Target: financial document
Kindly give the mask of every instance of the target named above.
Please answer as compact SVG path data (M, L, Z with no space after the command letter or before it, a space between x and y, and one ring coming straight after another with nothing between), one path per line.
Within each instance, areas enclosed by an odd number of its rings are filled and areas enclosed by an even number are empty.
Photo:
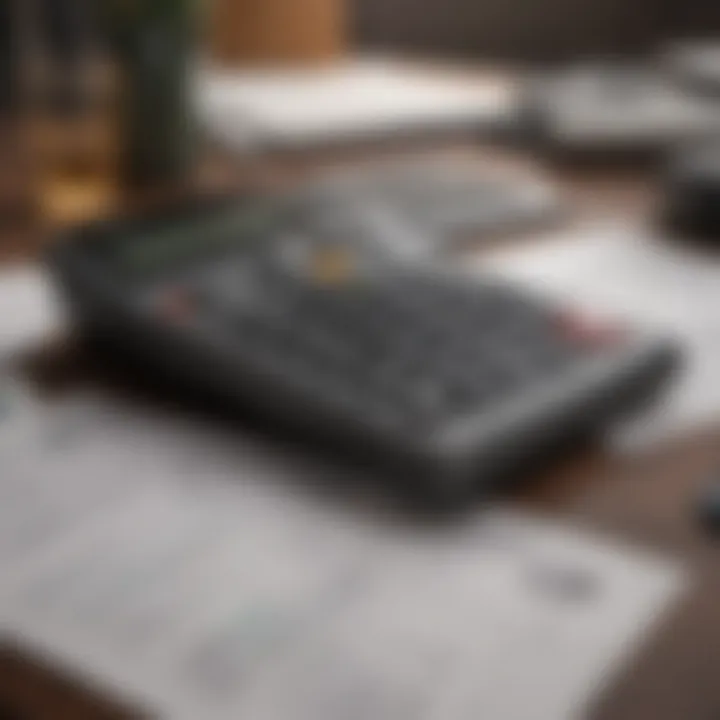
M0 632L70 673L156 717L198 720L580 720L642 649L644 640L679 600L689 578L676 561L507 508L481 508L456 522L426 523L374 510L371 502L354 502L311 491L318 480L337 482L336 470L248 436L241 429L94 390L47 405L21 384L4 380L0 388Z

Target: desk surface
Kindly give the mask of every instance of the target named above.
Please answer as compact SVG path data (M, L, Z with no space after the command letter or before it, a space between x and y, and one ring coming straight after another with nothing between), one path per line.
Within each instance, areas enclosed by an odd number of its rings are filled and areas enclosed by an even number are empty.
M599 720L709 720L720 717L720 685L717 681L717 670L720 665L720 623L717 609L720 605L720 550L705 537L693 518L693 500L705 477L717 466L720 431L720 418L717 427L638 456L615 457L599 449L585 448L537 478L517 495L517 503L539 508L659 549L681 552L696 566L698 580L690 595L645 648L627 673L609 690L594 717ZM86 695L17 654L0 652L0 693L28 707L30 718L81 718L118 717L111 705ZM566 189L574 215L582 218L620 216L635 218L650 214L654 199L651 177L645 172L563 170L554 171L557 179ZM264 182L296 179L338 158L315 156L288 160L275 158L259 168ZM20 232L0 246L5 257L33 254L42 243L38 233ZM498 154L457 141L451 151L476 156L483 161ZM355 151L355 157L368 157L373 151ZM69 372L83 372L76 367Z

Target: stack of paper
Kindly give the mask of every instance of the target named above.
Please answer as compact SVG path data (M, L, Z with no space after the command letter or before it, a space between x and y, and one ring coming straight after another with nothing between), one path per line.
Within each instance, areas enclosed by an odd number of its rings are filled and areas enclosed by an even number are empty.
M472 82L466 78L457 79L378 60L358 61L320 69L247 71L235 73L204 71L198 77L197 101L200 115L210 132L230 146L242 149L267 146L302 147L386 137L390 135L438 130L476 129L495 126L511 117L516 105L515 92L503 81Z

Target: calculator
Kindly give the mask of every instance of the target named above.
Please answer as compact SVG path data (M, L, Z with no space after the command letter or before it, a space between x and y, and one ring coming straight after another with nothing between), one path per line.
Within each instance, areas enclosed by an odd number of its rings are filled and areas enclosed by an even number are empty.
M284 429L377 469L371 474L412 497L456 504L502 486L502 482L549 452L601 431L655 398L678 365L680 353L672 340L591 320L569 308L551 304L490 276L477 278L397 250L396 237L404 231L380 209L361 202L326 204L314 196L201 198L185 205L94 224L75 231L53 246L48 263L79 330L141 366L181 380L181 385L211 394L234 408L252 408Z

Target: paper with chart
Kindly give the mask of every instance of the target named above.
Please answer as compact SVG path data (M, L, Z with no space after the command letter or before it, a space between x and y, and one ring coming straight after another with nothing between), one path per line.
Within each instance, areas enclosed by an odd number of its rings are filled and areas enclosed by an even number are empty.
M312 720L569 720L581 719L605 684L623 669L686 586L686 574L677 563L506 509L480 509L465 521L435 526L392 518L346 501L331 502L312 492L302 480L337 471L257 443L236 429L95 393L47 407L19 387L4 385L0 444L0 563L0 628L3 633L159 717L187 719Z

